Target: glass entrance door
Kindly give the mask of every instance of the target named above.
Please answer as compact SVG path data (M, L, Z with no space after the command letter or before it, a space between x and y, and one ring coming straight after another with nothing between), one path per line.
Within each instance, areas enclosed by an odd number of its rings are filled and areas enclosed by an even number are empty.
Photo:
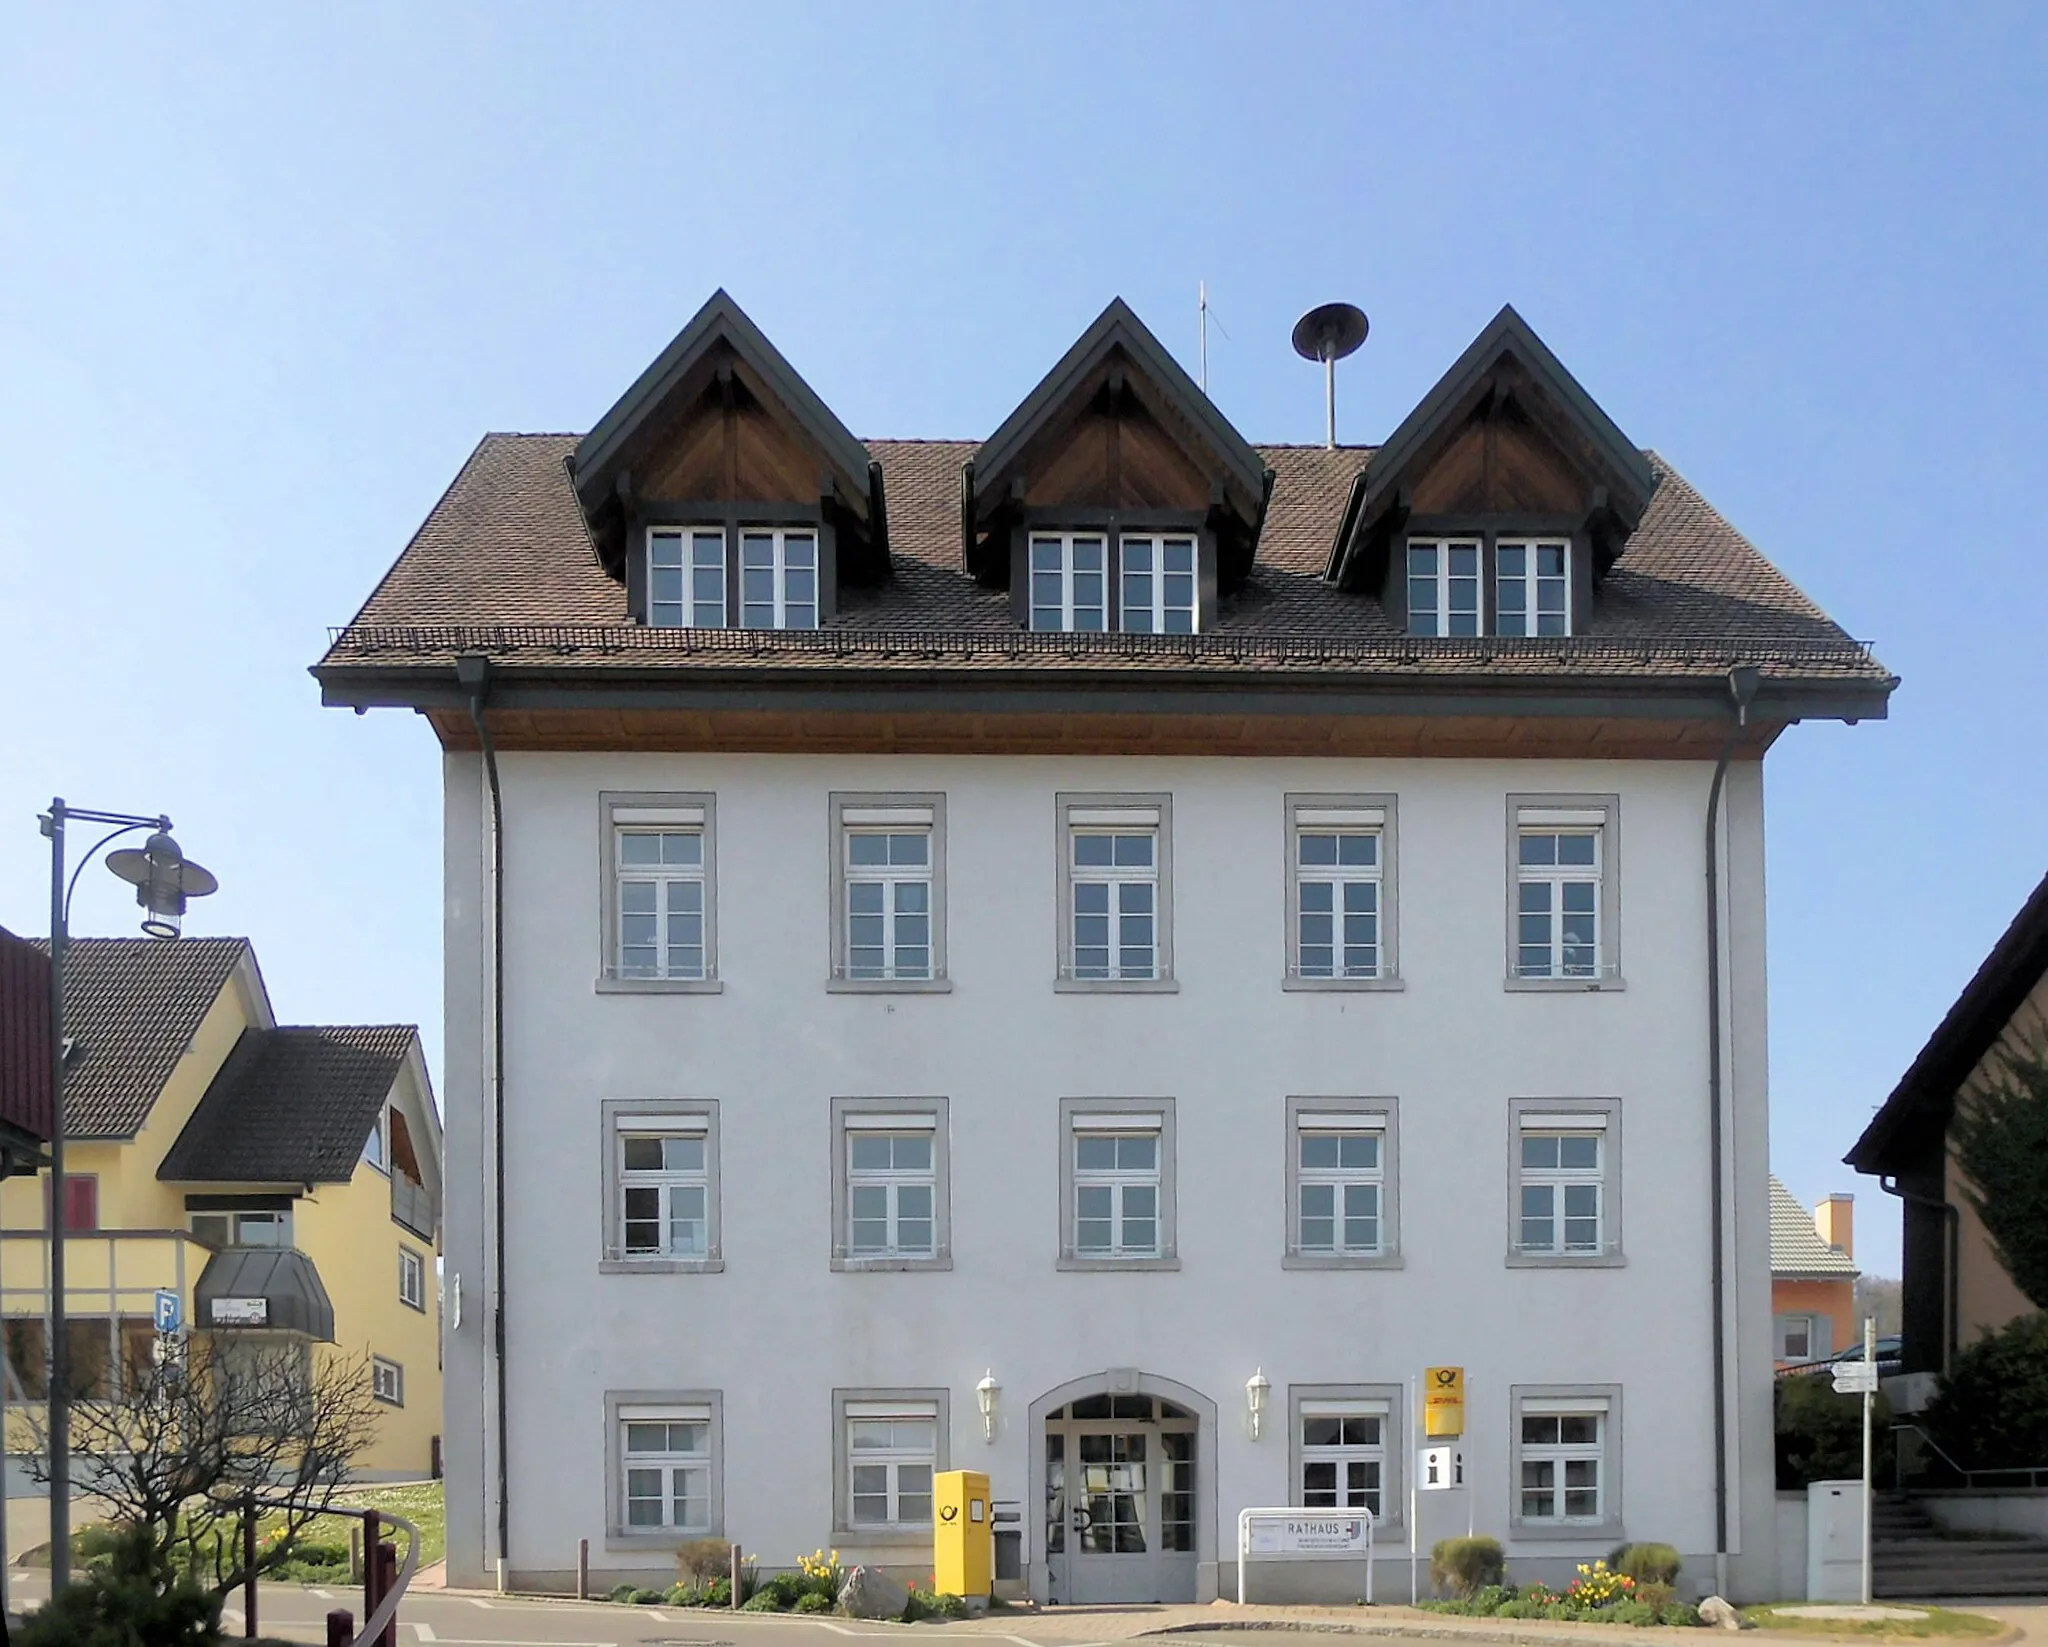
M1173 1404L1148 1397L1106 1395L1079 1399L1046 1420L1046 1543L1050 1600L1063 1604L1193 1600L1195 1585L1194 1483L1196 1419Z

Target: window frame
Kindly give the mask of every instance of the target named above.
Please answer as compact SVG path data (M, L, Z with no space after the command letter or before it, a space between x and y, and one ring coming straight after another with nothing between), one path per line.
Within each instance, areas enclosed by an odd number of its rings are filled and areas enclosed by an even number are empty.
M404 1368L402 1364L388 1357L372 1354L371 1361L372 1399L379 1403L401 1409L405 1406L404 1381ZM392 1393L386 1393L387 1382L392 1388Z
M1056 792L1056 822L1058 947L1054 980L1056 992L1087 993L1176 993L1179 987L1174 975L1173 906L1172 797L1170 793ZM1154 974L1150 977L1081 978L1074 976L1075 926L1073 843L1075 833L1104 829L1148 829L1155 841L1152 883L1154 887ZM1128 822L1091 821L1091 815L1129 814Z
M1059 1241L1056 1268L1063 1271L1174 1271L1181 1267L1177 1243L1176 1103L1173 1098L1092 1098L1066 1097L1059 1100ZM1076 1138L1085 1131L1117 1133L1155 1131L1158 1139L1158 1250L1153 1256L1098 1256L1081 1254L1076 1239L1077 1199ZM1157 1118L1152 1125L1140 1124L1138 1117Z
M1618 794L1511 793L1506 796L1506 858L1504 988L1510 992L1545 993L1585 993L1625 990L1621 950L1620 799ZM1519 888L1521 884L1520 842L1525 828L1541 833L1549 829L1582 830L1590 828L1599 831L1596 924L1598 951L1592 976L1522 976L1519 971ZM1579 820L1545 823L1558 818Z
M398 1245L399 1265L399 1300L401 1304L422 1314L426 1313L426 1264L424 1255L404 1243ZM409 1273L418 1279L418 1298L407 1296L407 1281Z
M1405 1531L1406 1487L1406 1454L1410 1441L1404 1407L1406 1391L1400 1383L1305 1383L1288 1385L1287 1398L1289 1492L1294 1503L1304 1502L1303 1471L1308 1458L1302 1432L1306 1417L1328 1415L1327 1408L1340 1403L1386 1403L1386 1412L1382 1416L1382 1511L1373 1515L1375 1534Z
M1042 526L1028 529L1024 535L1026 626L1033 633L1064 634L1117 633L1117 602L1112 586L1121 575L1115 537L1108 527L1081 526L1061 528ZM1077 545L1084 540L1099 542L1102 553L1102 626L1094 630L1077 628L1073 622L1076 606L1074 589L1077 573L1074 562ZM1055 544L1059 547L1060 626L1041 630L1034 620L1042 608L1036 598L1036 551L1042 546Z
M724 1528L722 1391L713 1389L621 1389L604 1391L603 1404L606 1510L605 1548L673 1552L680 1537L722 1537ZM665 1410L677 1416L670 1421L708 1422L709 1486L709 1526L703 1533L685 1533L672 1527L635 1530L625 1523L624 1425L629 1411L651 1413ZM695 1416L700 1409L707 1415L701 1420Z
M902 1417L929 1418L934 1427L933 1476L950 1469L950 1391L943 1387L860 1387L832 1389L833 1497L831 1530L835 1541L864 1548L903 1545L931 1550L932 1530L930 1526L855 1524L852 1517L851 1423L878 1414L858 1412L854 1409L889 1407L903 1409Z
M1574 582L1575 541L1570 533L1502 530L1488 535L1487 557L1491 600L1492 633L1501 638L1567 639L1575 633L1576 606ZM1544 636L1529 628L1520 635L1509 635L1501 626L1501 585L1506 575L1501 569L1500 553L1503 548L1517 548L1532 556L1546 547L1563 550L1564 629L1560 635ZM1545 580L1532 562L1526 562L1521 581L1525 584L1523 622L1541 622L1540 589Z
M1417 531L1402 537L1399 564L1403 590L1404 633L1413 638L1450 639L1477 639L1488 635L1488 591L1492 558L1485 533L1447 531L1431 533ZM1474 556L1474 604L1471 615L1475 630L1471 636L1452 635L1445 626L1451 615L1449 596L1453 576L1448 563L1448 553L1455 549L1470 549ZM1435 565L1429 579L1434 588L1437 627L1424 636L1412 628L1415 612L1412 594L1417 578L1411 566L1414 550L1426 547L1435 552Z
M594 988L597 993L636 994L718 994L724 987L718 973L717 810L715 794L708 791L686 792L602 791L599 796L599 961ZM617 960L620 930L618 836L621 828L662 827L665 814L675 829L695 828L702 834L702 852L704 976L697 978L627 978L619 976Z
M1563 641L1585 632L1592 601L1593 545L1582 516L1531 512L1514 515L1491 512L1447 512L1411 516L1393 539L1382 595L1389 617L1411 638L1460 640L1487 639ZM1565 634L1560 636L1504 635L1500 628L1500 550L1502 546L1562 546L1565 551ZM1440 551L1448 545L1477 546L1477 635L1451 636L1444 633L1446 569ZM1435 581L1439 596L1437 627L1427 635L1414 634L1408 549L1432 544L1440 550ZM1528 574L1530 600L1535 598L1536 576Z
M823 543L818 525L744 522L729 533L728 566L738 574L738 584L728 602L728 613L737 612L740 621L730 626L747 632L772 632L814 630L822 626ZM810 539L813 563L810 569L813 576L812 622L807 626L787 623L788 581L787 539L795 534ZM745 589L747 539L767 538L770 549L769 572L773 591L769 605L775 621L764 628L745 624L747 608L758 603L747 601Z
M1509 1390L1509 1524L1512 1534L1530 1542L1563 1542L1612 1543L1624 1537L1622 1386L1618 1383L1585 1383L1581 1384L1514 1384ZM1523 1417L1548 1415L1539 1409L1562 1412L1569 1403L1582 1403L1579 1413L1599 1412L1602 1418L1597 1489L1602 1499L1599 1519L1529 1518L1522 1513Z
M627 537L626 583L632 623L675 633L712 629L709 624L655 625L652 592L652 543L656 532L711 532L721 536L723 551L723 621L717 628L739 630L743 613L740 534L745 531L811 532L817 539L817 628L837 616L837 531L821 501L755 500L727 503L647 501L635 503Z
M1037 634L1092 634L1096 631L1034 629L1030 545L1033 537L1102 536L1105 541L1105 613L1103 634L1154 634L1158 631L1126 631L1123 621L1123 538L1193 537L1195 544L1195 576L1194 633L1214 629L1218 610L1218 549L1215 535L1204 510L1117 508L1084 505L1024 506L1016 511L1011 527L1009 556L1011 616L1020 629ZM1063 590L1063 615L1071 610L1070 592Z
M883 1272L950 1271L953 1267L951 1215L950 1128L949 1100L944 1097L834 1097L831 1101L831 1216L830 1268L836 1272ZM852 1176L850 1157L851 1136L861 1131L928 1131L932 1134L933 1248L931 1255L856 1255L851 1251L850 1231ZM897 1128L874 1124L878 1117L906 1117Z
M1774 1361L1791 1364L1807 1364L1827 1361L1833 1353L1832 1320L1825 1312L1811 1310L1774 1311L1772 1324ZM1794 1322L1803 1324L1807 1335L1808 1351L1799 1357L1788 1354L1786 1348L1786 1330Z
M1195 528L1146 528L1126 524L1116 534L1114 570L1117 585L1113 603L1116 632L1136 634L1192 634L1202 632L1201 568L1202 564L1201 534ZM1168 574L1163 560L1168 543L1185 543L1190 553L1189 577L1191 598L1187 608L1191 626L1186 630L1172 630L1163 626L1170 609L1166 600L1164 580ZM1162 626L1142 630L1132 629L1125 620L1133 606L1125 599L1131 574L1127 558L1129 547L1135 541L1144 541L1159 556L1159 562L1144 573L1152 580L1153 596L1142 608Z
M1513 1268L1625 1268L1624 1228L1622 1104L1618 1099L1520 1099L1509 1101L1507 1266ZM1522 1183L1521 1144L1525 1132L1598 1130L1602 1136L1600 1178L1602 1248L1594 1253L1524 1249L1520 1244L1521 1194ZM1600 1117L1600 1127L1559 1125L1571 1118Z
M718 1099L641 1098L606 1099L600 1102L601 1137L599 1158L603 1184L599 1274L704 1274L724 1271L722 1249L719 1117ZM624 1184L618 1145L623 1134L700 1133L705 1144L706 1250L703 1257L657 1255L627 1256L624 1245ZM651 1123L664 1120L685 1123L664 1128Z
M830 845L827 992L896 994L949 993L953 987L947 971L946 826L946 795L938 791L894 792L833 791L828 795L828 838ZM855 879L847 862L847 839L851 833L894 826L863 820L863 814L905 813L901 831L921 829L928 834L928 906L931 976L924 978L854 978L847 975L850 916L848 884ZM928 815L922 823L911 822L908 815L922 811Z
M645 627L669 630L728 629L734 627L731 620L733 575L731 533L723 521L648 522L643 529L645 599L642 604L642 621ZM665 625L655 621L656 606L670 604L656 601L653 589L655 539L664 536L677 537L684 552L679 570L683 579L683 597L678 604L689 621ZM720 586L718 601L719 622L715 624L699 623L699 603L694 591L697 539L706 536L718 539Z
M1399 969L1398 924L1398 797L1391 793L1289 793L1283 797L1285 824L1284 966L1282 988L1293 992L1398 991L1406 988ZM1309 977L1300 972L1300 887L1303 878L1298 854L1301 834L1375 832L1378 836L1378 942L1380 965L1377 976ZM1357 822L1316 821L1337 814L1356 814Z
M1289 1096L1286 1100L1284 1159L1286 1224L1281 1267L1302 1270L1361 1269L1396 1269L1404 1267L1400 1241L1399 1148L1399 1101L1391 1097ZM1381 1244L1377 1253L1311 1252L1301 1250L1300 1231L1302 1172L1299 1165L1299 1142L1302 1132L1376 1130L1381 1138L1379 1167ZM1380 1124L1372 1128L1330 1124L1335 1117L1372 1117Z

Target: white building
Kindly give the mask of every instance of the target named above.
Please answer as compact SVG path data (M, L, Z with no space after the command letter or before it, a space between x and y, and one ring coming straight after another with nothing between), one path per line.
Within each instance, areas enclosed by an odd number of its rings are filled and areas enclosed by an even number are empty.
M489 436L317 672L329 703L420 709L446 747L448 1464L451 1578L561 1586L585 1537L598 1580L667 1577L679 1541L718 1532L779 1566L818 1546L928 1574L932 1470L981 1468L1021 1516L1031 1591L1057 1601L1209 1597L1233 1561L1240 1508L1288 1504L1374 1512L1382 1595L1404 1594L1417 1377L1428 1364L1466 1369L1465 1493L1422 1495L1421 1544L1474 1525L1505 1540L1516 1573L1556 1578L1627 1538L1676 1543L1693 1580L1752 1594L1773 1588L1762 754L1793 720L1882 716L1893 681L1661 462L1628 442L1511 310L1504 310L1382 448L1250 448L1121 302L1112 305L988 442L857 442L728 298L719 293L587 437ZM1260 1565L1260 1595L1357 1594L1357 1561Z

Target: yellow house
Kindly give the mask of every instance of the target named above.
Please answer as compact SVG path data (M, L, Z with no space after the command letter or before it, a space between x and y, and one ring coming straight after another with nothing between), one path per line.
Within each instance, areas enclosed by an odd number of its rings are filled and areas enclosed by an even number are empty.
M363 1358L382 1419L360 1471L368 1479L415 1479L439 1472L442 1396L437 1285L442 1133L415 1026L279 1026L247 939L73 940L66 966L66 1334L71 1386L83 1399L110 1393L155 1351L157 1294L176 1293L185 1330L244 1341L306 1343ZM49 1174L0 1182L0 1288L10 1400L39 1401L47 1390Z

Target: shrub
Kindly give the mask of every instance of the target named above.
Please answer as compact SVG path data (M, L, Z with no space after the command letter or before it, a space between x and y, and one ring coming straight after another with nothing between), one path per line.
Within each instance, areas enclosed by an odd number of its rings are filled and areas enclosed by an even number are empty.
M1967 1469L2032 1463L2048 1456L2048 1312L2016 1319L1998 1331L1984 1335L1960 1352L1922 1419L1936 1443Z
M1456 1596L1469 1599L1487 1587L1500 1584L1504 1575L1504 1554L1499 1541L1489 1536L1446 1538L1432 1548L1430 1570L1432 1587L1439 1590L1449 1589Z
M1638 1585L1653 1584L1668 1586L1675 1583L1682 1566L1680 1554L1674 1546L1661 1543L1636 1543L1624 1547L1609 1561L1614 1570L1636 1580Z
M1668 1582L1646 1580L1638 1584L1636 1592L1637 1599L1659 1609L1669 1606L1675 1599L1674 1587Z
M123 1529L90 1570L78 1576L62 1594L36 1612L14 1639L22 1647L214 1647L224 1641L219 1628L219 1605L188 1577L165 1572L148 1529Z
M904 1613L904 1622L916 1622L929 1618L959 1619L967 1617L967 1607L963 1598L958 1595L919 1588L913 1585L910 1589L909 1600Z
M742 1603L740 1610L747 1612L777 1612L785 1610L783 1604L770 1586L764 1585L750 1597Z
M731 1544L723 1538L707 1537L686 1542L677 1548L676 1564L679 1577L702 1591L718 1578L725 1578L730 1584Z
M630 1600L634 1605L655 1606L663 1604L666 1599L666 1592L660 1589L642 1587L634 1590Z
M1829 1374L1804 1374L1776 1379L1774 1393L1777 1490L1800 1491L1815 1481L1860 1478L1862 1467L1862 1397L1835 1394ZM1891 1470L1892 1440L1890 1433L1891 1409L1881 1393L1876 1400L1873 1415L1876 1448L1873 1464L1873 1478L1880 1479Z
M836 1604L833 1597L814 1591L805 1594L798 1599L794 1610L800 1614L816 1614L830 1612Z
M617 1585L609 1592L608 1600L614 1603L631 1603L639 1588L631 1583L622 1583Z

